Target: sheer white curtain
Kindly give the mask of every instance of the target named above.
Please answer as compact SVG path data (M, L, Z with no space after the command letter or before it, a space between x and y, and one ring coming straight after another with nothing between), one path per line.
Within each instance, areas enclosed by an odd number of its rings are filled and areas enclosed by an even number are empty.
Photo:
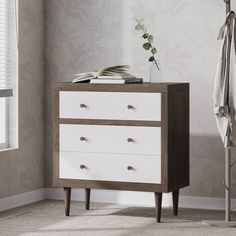
M17 12L17 0L0 0L0 148L5 148L9 146L9 142L10 118L10 112L14 111L16 107L17 98L18 66L18 51L17 47L18 43Z

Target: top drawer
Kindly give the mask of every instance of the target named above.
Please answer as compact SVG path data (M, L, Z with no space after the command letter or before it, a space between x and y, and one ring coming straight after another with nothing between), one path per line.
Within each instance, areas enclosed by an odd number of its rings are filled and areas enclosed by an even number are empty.
M59 103L59 114L60 118L88 119L118 120L134 120L157 121L161 121L161 93L130 93L108 92L87 92L61 91L59 95L60 102Z

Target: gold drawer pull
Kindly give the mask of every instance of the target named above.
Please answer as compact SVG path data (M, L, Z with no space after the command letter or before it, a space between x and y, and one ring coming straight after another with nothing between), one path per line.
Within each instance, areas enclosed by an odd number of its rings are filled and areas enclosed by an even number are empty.
M84 137L80 137L80 141L85 141L88 140Z
M127 142L132 143L130 142L135 142L134 139L130 138L129 139L128 137Z
M131 166L129 166L128 165L127 170L132 171L130 170L134 170L135 169Z
M86 166L84 165L80 165L80 169L86 169Z
M80 103L80 107L83 108L87 108L87 106L86 105L82 103L81 105Z
M130 110L136 109L135 108L135 107L131 105L129 105L126 107Z

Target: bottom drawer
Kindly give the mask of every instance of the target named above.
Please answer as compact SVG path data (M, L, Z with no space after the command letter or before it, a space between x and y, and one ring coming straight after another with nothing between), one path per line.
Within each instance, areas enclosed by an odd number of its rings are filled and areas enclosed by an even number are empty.
M65 152L60 152L59 169L59 178L64 179L96 180L107 181L129 182L146 183L150 183L161 184L161 160L160 156L129 155L106 154L94 153Z

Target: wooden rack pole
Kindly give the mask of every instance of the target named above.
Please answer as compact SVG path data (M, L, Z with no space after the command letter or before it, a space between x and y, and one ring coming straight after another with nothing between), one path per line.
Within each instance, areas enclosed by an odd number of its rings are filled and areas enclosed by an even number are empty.
M225 221L227 222L231 221L231 180L231 149L229 148L225 148L225 184ZM226 16L231 10L231 0L224 0L226 4Z
M225 0L226 6L226 14L228 14L231 10L231 0Z
M226 4L226 14L228 14L231 10L231 0L224 0Z
M225 151L225 179L224 183L225 191L225 221L203 221L201 222L205 225L211 226L226 227L236 227L236 221L231 221L231 177L231 170L232 166L231 161L231 150L230 146L228 149L226 146ZM231 10L231 0L222 0L225 2L226 6L226 16Z
M229 148L225 148L225 185L224 183L225 187L225 221L227 222L231 221L231 149Z

